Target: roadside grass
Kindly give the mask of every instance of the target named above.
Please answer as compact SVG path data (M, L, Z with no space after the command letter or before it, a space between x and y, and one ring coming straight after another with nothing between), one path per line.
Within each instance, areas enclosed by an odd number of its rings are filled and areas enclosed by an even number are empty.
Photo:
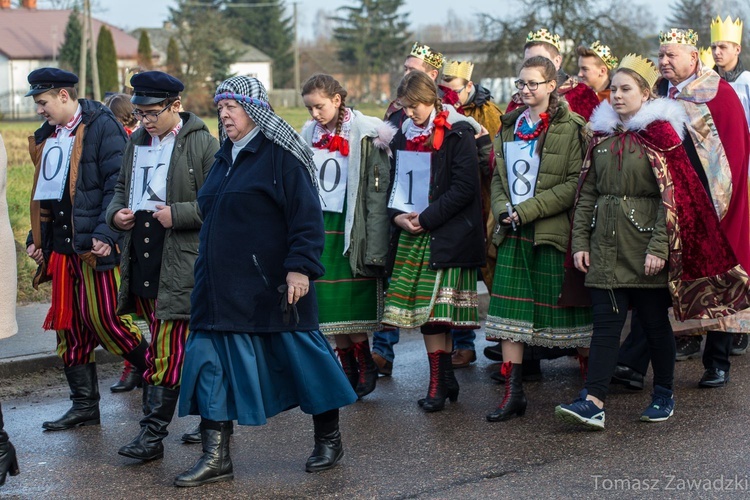
M50 285L42 285L38 291L32 288L32 279L36 272L37 266L25 253L25 244L30 227L29 210L29 203L32 187L34 168L29 157L29 138L41 123L36 121L16 122L0 121L0 131L6 147L8 157L7 192L10 220L16 243L18 278L18 303L43 302L50 299ZM300 130L309 116L306 108L282 108L276 111L296 129ZM363 105L356 108L366 115L382 117L385 111L385 106ZM216 116L204 117L204 119L212 134L218 137L218 120Z

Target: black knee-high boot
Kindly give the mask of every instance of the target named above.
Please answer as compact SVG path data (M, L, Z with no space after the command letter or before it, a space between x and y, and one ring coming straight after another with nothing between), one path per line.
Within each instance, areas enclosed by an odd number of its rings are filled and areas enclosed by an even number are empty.
M79 426L100 424L99 402L100 398L98 384L97 372L95 362L71 367L66 367L64 371L70 387L72 406L62 417L54 421L47 421L42 424L44 429L52 431L64 430Z
M140 421L141 430L138 436L130 443L120 448L118 453L129 458L146 461L162 458L164 451L163 440L168 434L167 428L173 417L179 394L179 389L171 389L160 386L150 386L148 390L148 398L149 414Z
M313 415L314 429L314 437L315 443L313 451L306 464L306 472L317 472L329 469L335 466L342 457L344 453L339 426L339 409L334 409L317 415Z
M4 431L4 423L1 406L0 408L0 486L4 485L8 473L12 476L17 476L20 472L15 449L13 445L9 440L8 434Z
M515 364L509 361L502 364L501 370L505 380L505 391L504 398L494 411L486 415L487 422L495 422L507 420L516 415L523 416L527 406L527 402L522 385L522 364Z
M210 483L224 481L233 479L233 466L230 454L230 440L232 425L232 421L213 421L202 418L201 425L201 437L203 449L203 454L193 467L175 478L174 485L180 487L192 487Z

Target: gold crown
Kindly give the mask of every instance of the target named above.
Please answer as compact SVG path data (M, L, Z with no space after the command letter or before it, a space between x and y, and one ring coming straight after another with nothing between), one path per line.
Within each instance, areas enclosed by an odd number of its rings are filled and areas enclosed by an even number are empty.
M722 21L718 15L717 18L712 21L710 26L711 34L711 42L712 44L719 41L726 41L735 43L741 46L743 23L738 17L734 22L731 21L731 17L727 16L726 20Z
M688 45L696 47L698 46L698 35L693 29L686 29L672 28L667 32L660 32L659 37L660 45L671 44L677 44Z
M703 65L709 68L714 68L715 62L713 58L712 51L710 48L700 48L699 51L699 57Z
M467 81L471 80L474 64L468 61L458 61L446 60L443 69L443 75L461 78Z
M590 49L596 53L599 58L603 61L609 70L614 69L618 63L618 58L611 54L611 49L607 46L602 44L597 40L591 45Z
M542 28L535 32L532 31L527 34L526 43L538 42L542 42L547 43L552 45L559 51L561 51L560 37L559 35L550 33L546 28Z
M413 44L410 54L411 57L415 57L438 69L442 68L444 57L441 53L434 51L427 45L421 45L418 41Z
M628 69L633 71L642 77L646 81L650 88L653 88L659 76L659 72L651 61L635 54L629 54L622 58L622 59L617 69Z

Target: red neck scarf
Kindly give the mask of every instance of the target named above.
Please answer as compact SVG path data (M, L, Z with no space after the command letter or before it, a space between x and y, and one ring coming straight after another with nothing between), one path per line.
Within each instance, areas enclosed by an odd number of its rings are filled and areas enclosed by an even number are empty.
M338 151L342 156L348 156L350 151L349 146L349 142L344 138L337 135L325 134L320 141L313 143L313 147L320 149L328 149L329 152L334 152Z

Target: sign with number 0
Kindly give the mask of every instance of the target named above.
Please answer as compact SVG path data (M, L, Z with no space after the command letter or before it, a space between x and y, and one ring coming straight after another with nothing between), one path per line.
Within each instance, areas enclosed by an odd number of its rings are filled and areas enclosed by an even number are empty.
M34 195L34 200L61 200L64 192L67 177L70 165L70 157L75 136L67 136L59 138L49 138L45 143L40 167L40 171Z
M314 160L318 170L318 176L319 192L321 199L322 211L342 213L346 196L346 191L348 175L348 157L342 155L338 152L330 152L326 150L318 149L314 149Z
M429 206L429 186L431 158L431 153L425 152L402 151L397 151L394 183L389 202L388 207L399 211L421 213Z
M536 184L539 171L540 161L539 155L531 149L535 146L535 142L531 144L524 141L504 142L504 150L509 189L512 204L516 205L524 201L534 197Z

